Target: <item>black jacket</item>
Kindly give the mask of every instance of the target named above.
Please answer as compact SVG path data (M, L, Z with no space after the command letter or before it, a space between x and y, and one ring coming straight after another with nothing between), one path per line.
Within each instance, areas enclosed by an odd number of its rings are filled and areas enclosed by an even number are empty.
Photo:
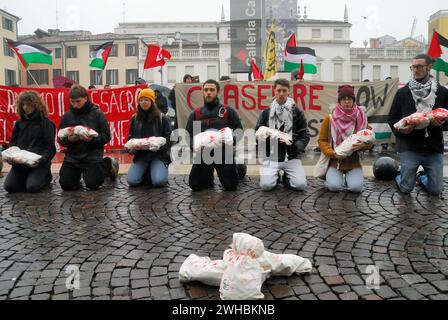
M161 94L159 94L158 96L157 94L156 100L157 106L159 109L163 114L167 114L168 112L168 102L166 98Z
M395 124L404 118L417 112L415 102L408 86L406 86L398 90L392 105L388 120L388 123L397 138L397 151L401 153L403 152L410 151L429 154L433 153L444 154L444 144L443 131L448 131L448 123L443 126L438 128L430 125L427 130L429 137L426 137L426 129L422 130L415 130L410 134L407 135L397 132L394 127ZM448 109L448 90L440 85L436 93L437 97L434 109L440 108L444 108Z
M151 161L155 159L158 159L166 163L170 163L171 161L170 153L171 149L171 139L170 139L172 131L170 122L166 116L162 114L161 117L158 117L149 122L145 119L138 120L136 113L131 119L128 141L132 139L141 139L151 137L164 137L168 143L157 152L147 151L139 151L135 154L134 161L140 160Z
M20 119L15 123L10 144L10 147L15 146L19 148L43 156L39 162L39 166L51 165L50 164L56 153L55 139L56 133L56 126L51 120L42 116L40 112L35 112L29 117L24 117Z
M243 129L239 116L235 110L230 107L226 107L228 114L227 118L221 116L225 107L217 100L213 103L208 105L204 105L201 109L201 132L204 132L208 130L220 130L227 127L234 131L238 129ZM193 123L195 120L195 112L192 112L189 117L187 122L186 129L190 136L190 143L192 147L194 135L199 133L193 133ZM242 138L242 135L234 135L234 145Z
M293 131L292 133L293 143L290 147L278 142L278 151L275 155L275 150L271 150L270 139L266 140L266 157L273 161L280 162L284 162L286 159L286 155L288 155L288 159L300 159L300 154L305 152L305 149L309 143L310 139L307 122L303 111L294 105L293 114ZM257 123L255 130L257 131L261 126L269 127L270 108L262 112Z
M60 124L59 130L80 125L90 128L96 131L100 135L89 142L79 141L75 142L71 142L66 138L62 140L59 139L59 142L62 146L67 148L65 160L66 162L77 163L90 163L101 162L103 159L104 151L104 147L111 139L110 131L108 123L104 113L99 108L88 101L84 107L78 110L71 106L69 111L63 115Z

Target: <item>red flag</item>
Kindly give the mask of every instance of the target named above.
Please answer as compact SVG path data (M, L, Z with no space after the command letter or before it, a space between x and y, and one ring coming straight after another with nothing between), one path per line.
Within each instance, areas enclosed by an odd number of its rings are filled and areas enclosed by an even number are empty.
M432 41L428 51L428 55L432 58L436 59L442 56L443 53L441 47L439 38L439 34L435 31L433 35Z
M252 71L254 80L256 81L260 81L264 80L264 76L263 75L260 71L256 63L255 59L252 59L251 62Z
M301 65L300 70L298 75L298 79L299 81L303 81L305 72L304 68L303 59L301 59Z
M148 48L148 52L144 67L144 69L147 69L164 66L166 63L165 59L171 59L171 54L166 50L158 46L154 45L149 45Z

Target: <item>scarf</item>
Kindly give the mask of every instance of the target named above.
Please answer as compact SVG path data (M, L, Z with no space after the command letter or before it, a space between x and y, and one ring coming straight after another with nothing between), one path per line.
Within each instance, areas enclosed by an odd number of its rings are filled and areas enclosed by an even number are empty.
M284 105L279 105L276 99L272 102L270 110L269 121L269 127L280 131L289 135L292 137L293 123L293 108L295 107L295 103L293 99L288 98Z
M417 112L424 113L428 113L432 111L434 107L436 99L436 93L438 88L438 84L436 80L431 76L430 76L429 80L424 84L419 82L414 79L411 80L408 85L411 92L416 105Z
M367 116L364 110L360 107L356 105L350 110L345 109L339 104L337 104L332 114L331 127L331 133L333 140L334 146L336 147L343 143L350 135L357 133L355 130L358 130L358 132L367 128Z

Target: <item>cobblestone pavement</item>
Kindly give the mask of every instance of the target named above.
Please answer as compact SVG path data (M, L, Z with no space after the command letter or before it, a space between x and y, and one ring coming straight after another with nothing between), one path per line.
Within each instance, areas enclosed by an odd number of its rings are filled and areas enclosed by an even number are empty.
M259 191L257 178L247 178L238 192L222 193L218 186L214 192L191 193L186 183L188 177L178 176L171 179L169 188L160 190L142 188L129 190L124 177L114 185L109 182L99 192L83 192L63 193L56 183L50 190L38 195L7 195L0 186L0 299L219 299L218 289L194 283L183 286L178 280L178 271L185 258L192 253L219 259L230 243L234 232L246 232L263 239L266 248L274 252L297 254L311 259L315 267L311 275L282 278L270 278L262 288L266 299L332 300L423 299L448 299L448 205L446 199L430 198L418 189L410 196L400 196L394 186L369 180L362 195L327 193L320 181L311 180L308 192L300 193L280 188L269 194ZM81 288L70 293L66 287L66 269L70 264L80 267ZM371 264L380 267L381 285L379 290L368 290L365 284L366 270Z

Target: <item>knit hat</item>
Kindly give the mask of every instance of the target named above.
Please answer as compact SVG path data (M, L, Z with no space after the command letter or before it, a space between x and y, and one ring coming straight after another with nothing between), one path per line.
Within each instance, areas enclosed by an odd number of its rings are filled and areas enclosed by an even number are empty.
M156 99L156 97L155 92L151 89L145 89L141 91L138 97L138 101L139 100L144 97L149 99L150 100L154 103Z
M344 86L340 86L338 92L338 102L340 102L343 98L347 97L351 97L352 99L356 101L355 90L353 86L347 85L342 85Z

